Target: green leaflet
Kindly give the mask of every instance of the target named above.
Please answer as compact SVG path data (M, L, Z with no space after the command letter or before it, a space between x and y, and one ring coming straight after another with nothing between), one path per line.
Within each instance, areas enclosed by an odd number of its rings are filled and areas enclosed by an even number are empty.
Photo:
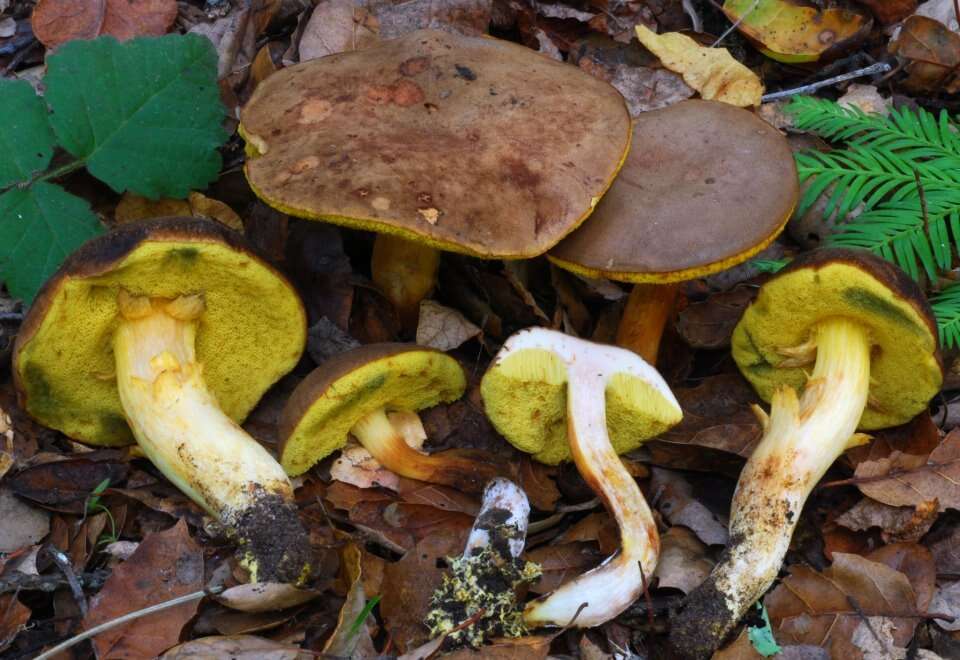
M221 162L217 149L228 137L221 125L224 115L217 84L217 54L208 39L197 35L168 35L156 38L141 38L121 43L111 37L66 43L48 58L44 98L38 97L27 82L0 81L0 105L5 111L5 121L0 123L0 277L12 295L30 303L42 284L78 246L102 230L87 203L48 181L84 166L117 192L131 191L150 197L185 197L193 189L203 188L217 177ZM57 145L77 159L47 172Z
M27 189L12 189L0 195L0 276L13 296L29 302L49 275L55 271L65 258L85 241L101 231L99 223L86 201L68 193L56 185L40 181Z
M119 192L130 190L149 197L185 197L192 188L204 187L217 177L221 161L216 149L227 137L221 126L224 114L216 81L217 56L208 38L190 35L135 39L121 44L111 37L67 43L48 59L46 100L53 112L50 122L61 144L69 153L85 161L89 172Z

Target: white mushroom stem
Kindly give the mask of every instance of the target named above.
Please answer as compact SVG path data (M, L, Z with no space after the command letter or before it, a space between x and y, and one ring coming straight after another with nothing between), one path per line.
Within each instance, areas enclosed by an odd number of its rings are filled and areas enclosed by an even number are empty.
M117 384L124 412L138 444L156 467L176 486L217 519L235 536L241 547L241 555L254 580L299 581L306 576L310 548L296 512L291 483L279 463L241 427L223 413L205 383L195 352L196 323L205 306L201 296L182 297L172 301L131 296L124 291L119 298L121 317L114 339ZM276 538L286 534L293 538Z
M785 386L774 393L765 433L740 476L731 509L730 542L722 558L706 581L687 597L685 609L672 623L671 639L676 649L689 658L708 658L755 601L761 597L776 579L804 504L810 492L834 461L849 447L863 443L865 436L854 433L867 402L870 379L870 344L867 330L853 322L839 318L822 322L815 328L816 364L799 402L795 390Z
M371 455L383 466L395 473L408 478L457 487L467 492L480 492L487 481L496 476L496 470L494 466L471 457L444 452L433 454L423 454L410 447L390 421L385 410L381 408L369 413L356 422L350 432Z
M512 527L517 531L508 541L510 554L515 558L520 556L525 544L530 508L527 496L516 484L506 478L497 478L487 484L484 490L482 504L465 545L464 556L467 557L476 551L480 551L491 544L491 531L501 527Z

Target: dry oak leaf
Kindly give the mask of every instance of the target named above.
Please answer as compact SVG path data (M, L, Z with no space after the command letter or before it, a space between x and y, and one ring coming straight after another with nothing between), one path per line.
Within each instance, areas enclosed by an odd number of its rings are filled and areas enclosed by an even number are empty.
M689 37L679 33L669 33L658 35L642 25L637 25L635 29L640 43L658 57L666 68L681 74L688 85L699 92L703 99L721 101L738 107L759 106L764 88L759 78L748 68L733 58L726 49L704 47Z
M917 597L907 576L882 563L874 562L854 554L834 553L834 564L820 573L805 565L791 566L790 573L764 600L778 641L782 643L811 644L827 648L833 657L857 657L862 654L853 643L853 635L864 617L892 617L896 627L893 636L897 646L905 646L912 636L917 619Z
M189 535L186 522L181 519L176 525L164 531L147 535L131 558L116 568L101 590L91 601L90 610L81 625L85 630L133 611L203 589L204 580L203 555L200 548ZM141 658L154 657L178 643L183 626L197 613L199 599L133 621L125 625L103 632L94 638L93 642L98 658Z
M941 511L949 508L960 509L960 429L955 429L925 458L895 452L888 457L870 461L863 461L857 466L854 477L856 485L864 495L891 506L916 506L935 499L939 501Z
M177 0L39 0L34 9L31 20L34 33L39 41L49 48L55 48L63 43L76 39L92 39L101 35L111 35L122 41L139 36L161 36L169 30L177 16Z

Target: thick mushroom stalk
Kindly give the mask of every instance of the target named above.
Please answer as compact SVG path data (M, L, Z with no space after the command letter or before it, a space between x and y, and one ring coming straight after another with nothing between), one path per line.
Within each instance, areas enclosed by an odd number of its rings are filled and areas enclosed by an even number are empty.
M760 598L776 579L805 501L828 468L848 447L861 444L864 436L854 433L867 403L870 381L870 341L866 329L854 322L838 318L821 321L815 329L816 365L799 401L793 388L785 386L774 393L764 435L741 474L731 507L730 543L708 579L687 597L685 608L672 623L671 644L685 658L708 658L756 600Z
M404 477L427 482L457 487L466 492L482 492L485 483L497 475L496 466L484 462L478 457L472 457L466 452L447 451L429 455L420 453L408 445L398 430L392 424L383 408L366 415L354 424L350 432L379 463L391 471Z
M283 469L267 451L221 411L212 392L207 388L195 352L196 326L205 306L201 296L186 296L171 300L132 296L122 291L118 299L121 317L114 339L117 384L123 409L138 444L150 460L174 484L224 525L240 545L240 556L253 581L302 583L309 574L311 553L305 531L300 522L293 501L293 488Z
M679 285L675 283L637 283L632 289L623 312L617 331L616 341L617 345L631 350L651 364L656 364L660 344L666 325L672 314Z

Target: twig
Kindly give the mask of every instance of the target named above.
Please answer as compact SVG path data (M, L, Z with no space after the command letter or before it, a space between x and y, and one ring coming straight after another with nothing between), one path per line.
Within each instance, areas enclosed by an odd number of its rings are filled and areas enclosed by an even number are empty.
M945 467L957 462L957 459L941 463L930 463L919 466L915 468L895 470L883 475L879 475L867 477L855 477L823 483L818 486L817 490L839 486L863 484L893 480L912 473L930 471Z
M654 620L652 599L650 594L642 563L638 561L638 565L640 572L644 597L647 605L647 609L648 623L651 628L653 628L655 622Z
M51 592L69 584L67 578L60 574L44 575L27 574L17 571L12 571L7 575L0 577L0 594L17 591L34 591ZM83 587L91 589L99 589L110 575L110 571L99 569L89 573L82 573L75 576L77 580Z
M846 598L848 602L855 611L867 628L877 643L880 645L884 652L888 653L892 657L889 646L878 634L873 627L869 619L862 610L857 601L853 596L847 594Z
M221 593L224 589L219 586L195 592L137 610L128 613L117 618L103 623L72 637L34 658L34 660L47 660L85 640L139 618L186 603L201 599L208 596Z
M723 33L716 40L710 47L715 48L731 33L738 28L741 23L758 7L760 0L754 0L747 10Z
M834 84L865 76L889 72L892 68L890 64L885 62L880 62L860 69L788 90L783 90L766 94L761 97L761 102L767 102L800 94L806 94Z
M88 611L86 598L83 592L83 588L74 571L70 560L64 553L54 546L50 545L45 549L47 554L63 574L69 586L73 596L80 610L81 615L85 617Z

